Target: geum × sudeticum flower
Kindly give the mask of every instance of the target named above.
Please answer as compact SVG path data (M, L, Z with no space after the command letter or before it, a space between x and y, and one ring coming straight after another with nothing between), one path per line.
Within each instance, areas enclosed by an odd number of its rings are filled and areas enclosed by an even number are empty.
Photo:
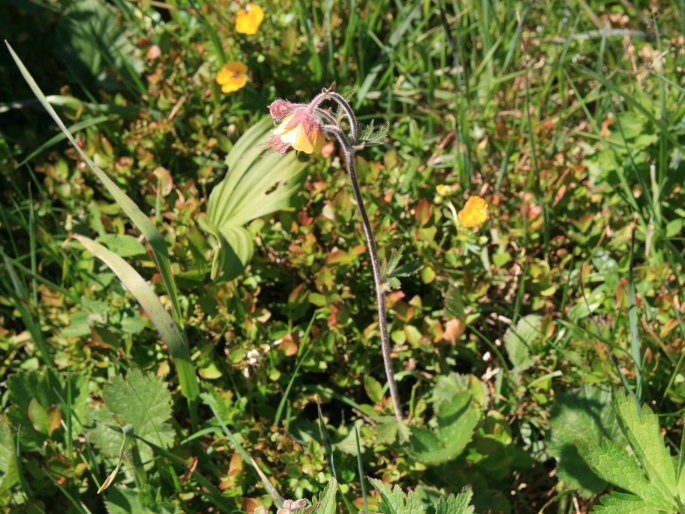
M246 85L247 81L247 66L241 62L237 61L227 61L222 67L216 76L216 80L219 85L221 85L222 92L229 93L237 91Z
M360 135L357 117L346 99L334 91L332 87L324 90L308 104L293 103L282 99L277 100L269 106L270 113L276 126L267 144L274 152L285 153L292 149L310 154L321 151L326 138L335 138L340 144L360 215L369 253L375 288L383 362L395 416L399 422L403 419L391 358L390 340L385 310L384 281L374 237L357 178L355 157L357 152L367 144L374 144L378 138L370 139L368 134ZM345 131L341 119L318 107L325 101L330 101L337 105L347 122Z
M258 29L265 16L263 10L256 4L250 3L243 9L238 9L236 16L236 32L247 35L254 35Z
M466 203L461 211L459 211L458 216L462 226L469 228L475 227L485 222L488 216L488 206L485 200L478 196L471 196Z
M272 118L279 125L272 131L272 136L268 142L268 146L277 153L285 153L292 149L309 154L320 153L325 141L324 126L320 118L315 112L315 105L296 104L280 99L272 103L269 107Z

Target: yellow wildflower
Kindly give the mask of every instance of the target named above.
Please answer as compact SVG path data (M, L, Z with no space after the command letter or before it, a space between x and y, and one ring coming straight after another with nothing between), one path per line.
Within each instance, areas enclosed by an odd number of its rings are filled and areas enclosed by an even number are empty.
M436 186L436 190L437 194L444 197L449 196L452 192L452 187L449 185L444 184L440 184Z
M236 32L243 34L252 35L256 33L260 25L264 18L264 12L257 4L251 3L244 9L238 10L236 17Z
M472 196L467 201L463 209L458 214L461 224L465 227L469 228L477 226L485 222L488 216L488 207L486 202L480 196Z
M320 127L320 122L316 116L308 112L306 108L296 109L293 113L284 116L277 128L273 130L273 136L269 142L269 144L273 150L279 153L285 153L290 148L309 154L316 153L320 153L325 141L323 133Z
M230 61L225 63L217 75L216 78L217 83L222 86L222 92L227 93L235 92L245 86L247 81L247 68L245 64L237 61Z

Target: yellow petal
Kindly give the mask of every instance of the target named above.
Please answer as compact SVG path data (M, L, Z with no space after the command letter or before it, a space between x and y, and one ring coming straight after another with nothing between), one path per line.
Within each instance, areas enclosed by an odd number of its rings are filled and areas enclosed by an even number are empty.
M223 66L216 76L216 81L222 86L222 90L224 93L237 91L246 85L247 79L247 66L241 62L235 61L229 61Z
M273 130L273 134L279 136L283 134L288 130L287 127L292 117L292 114L291 114L284 117L278 127Z
M265 16L263 11L258 5L254 3L247 4L248 15L255 21L257 25L261 24Z
M236 32L243 34L252 35L256 33L260 25L264 18L264 11L256 4L248 4L246 9L240 9L236 15Z
M281 140L286 143L292 146L295 150L310 154L313 152L314 148L311 142L307 136L304 128L300 123L293 128L281 135Z
M464 207L458 214L460 222L464 227L469 228L482 224L487 220L488 213L487 210L487 203L481 198L477 196L474 196L469 198Z

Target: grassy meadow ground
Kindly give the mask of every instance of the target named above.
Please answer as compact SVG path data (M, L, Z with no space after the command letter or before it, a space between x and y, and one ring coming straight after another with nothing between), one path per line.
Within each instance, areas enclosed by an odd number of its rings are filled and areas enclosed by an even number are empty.
M576 0L260 1L265 17L252 36L236 31L237 2L225 0L24 0L0 4L0 36L7 41L75 138L79 154L47 114L4 45L0 49L0 451L0 511L29 513L234 512L276 512L278 499L320 498L331 476L337 479L337 506L328 511L314 502L313 512L468 513L439 509L436 498L472 488L475 513L626 513L629 493L638 512L678 512L685 501L683 462L685 249L685 2ZM260 211L259 185L216 203L235 207L246 267L230 265L211 225L210 194L225 178L229 165L257 148L235 144L278 97L304 103L333 82L364 122L389 127L383 142L359 152L356 167L382 262L398 260L386 301L394 364L405 423L395 421L384 375L372 276L359 216L339 147L326 146L322 155L287 157L299 183L278 209ZM391 508L365 476L412 492L421 509ZM476 228L465 228L456 215L473 194L488 201L488 220ZM215 79L225 61L246 64L247 84L226 94ZM94 173L83 154L113 180ZM145 301L159 309L153 316L140 307ZM173 327L159 337L159 319ZM137 219L124 194L140 209ZM649 495L665 490L663 501Z

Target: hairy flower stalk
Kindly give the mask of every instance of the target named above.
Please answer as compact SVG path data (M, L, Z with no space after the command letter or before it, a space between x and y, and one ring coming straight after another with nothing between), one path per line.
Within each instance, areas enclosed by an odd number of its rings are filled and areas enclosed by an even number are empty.
M275 122L279 124L268 143L274 152L283 153L293 148L308 153L321 150L323 136L336 138L342 147L346 165L355 198L362 220L362 225L370 257L375 289L381 339L381 346L386 376L396 419L402 421L402 413L390 353L390 344L385 307L385 297L383 287L383 279L374 236L365 206L358 181L355 160L356 152L364 147L364 141L359 140L359 126L355 113L345 98L331 89L325 89L308 104L294 104L284 100L278 100L270 105L270 112ZM318 106L325 101L331 101L337 104L348 121L349 133L344 132L339 120Z

